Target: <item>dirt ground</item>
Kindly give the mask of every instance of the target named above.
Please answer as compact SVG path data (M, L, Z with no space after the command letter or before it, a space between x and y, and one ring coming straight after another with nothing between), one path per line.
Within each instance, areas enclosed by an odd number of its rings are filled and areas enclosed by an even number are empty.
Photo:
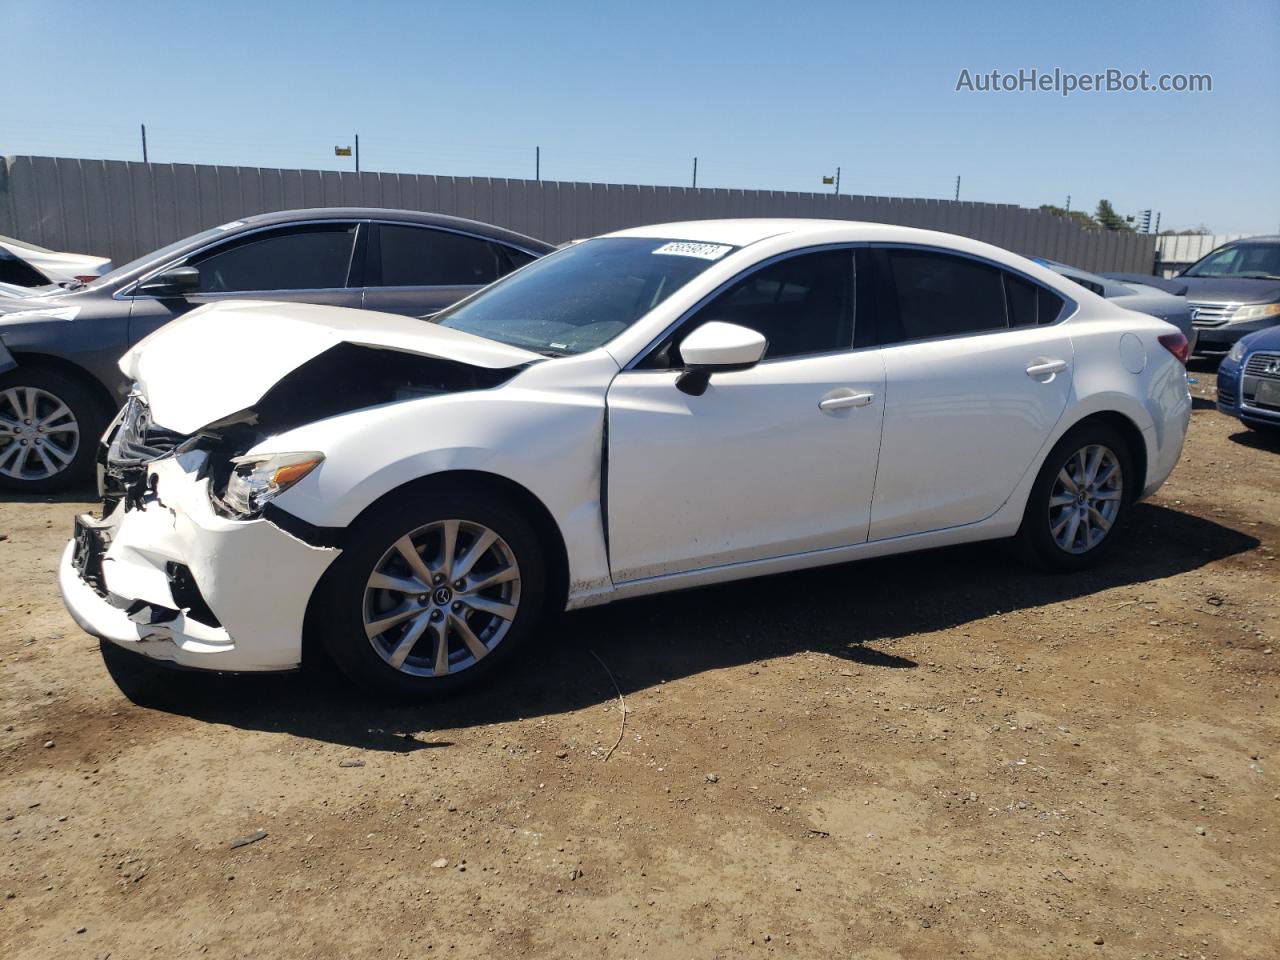
M1152 502L1135 508L1128 539L1101 570L1068 578L1027 571L996 546L950 549L622 604L569 616L544 648L490 690L440 707L387 707L361 697L327 672L258 679L155 674L104 658L64 613L53 582L56 559L81 502L0 502L0 810L0 954L7 958L107 957L672 957L1109 957L1268 958L1280 955L1279 606L1280 440L1264 440L1211 409L1214 375L1201 368L1192 428L1180 468Z

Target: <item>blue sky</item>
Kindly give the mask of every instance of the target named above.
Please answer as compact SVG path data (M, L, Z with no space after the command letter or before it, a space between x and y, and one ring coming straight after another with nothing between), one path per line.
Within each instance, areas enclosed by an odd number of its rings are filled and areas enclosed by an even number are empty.
M1162 212L1162 229L1205 225L1215 232L1277 232L1280 217L1280 1L1099 3L747 2L406 2L98 2L0 0L7 82L0 104L0 152L140 159L138 123L146 122L152 160L350 169L332 150L360 133L363 170L532 177L534 146L541 145L543 178L687 185L693 156L699 157L699 185L822 191L820 177L842 167L842 192L950 198L960 174L962 199L1021 204L1064 203L1091 211L1103 195L1125 214L1149 207ZM1084 73L1106 70L1212 74L1212 93L967 93L954 90L962 68L975 73L1033 68Z

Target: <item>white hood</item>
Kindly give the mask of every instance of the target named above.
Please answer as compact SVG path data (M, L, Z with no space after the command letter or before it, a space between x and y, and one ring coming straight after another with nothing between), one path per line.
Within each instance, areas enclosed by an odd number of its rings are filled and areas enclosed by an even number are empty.
M118 362L122 371L140 385L156 424L182 434L190 434L202 427L252 407L280 379L332 347L343 342L452 360L487 369L509 368L542 359L541 355L413 318L351 308L258 301L230 301L203 306L157 330L130 349Z

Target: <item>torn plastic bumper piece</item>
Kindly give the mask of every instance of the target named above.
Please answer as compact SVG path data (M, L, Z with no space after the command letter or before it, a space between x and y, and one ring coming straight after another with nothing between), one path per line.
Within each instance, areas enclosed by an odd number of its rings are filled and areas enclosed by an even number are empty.
M266 518L235 520L218 515L210 502L207 477L199 476L205 453L194 452L160 460L150 466L148 485L155 494L131 509L117 501L102 519L84 516L77 519L76 537L66 546L59 569L59 585L68 610L84 631L150 657L190 668L231 672L290 670L300 665L305 611L318 580L340 552L337 548L310 545Z

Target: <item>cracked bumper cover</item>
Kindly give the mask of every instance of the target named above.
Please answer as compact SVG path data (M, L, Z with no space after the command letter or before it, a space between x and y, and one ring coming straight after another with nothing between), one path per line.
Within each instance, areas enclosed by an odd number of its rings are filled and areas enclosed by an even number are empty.
M101 520L85 517L81 521L102 536L106 544L101 563L101 580L106 596L84 579L75 563L75 540L64 549L59 568L59 585L66 608L85 632L152 658L196 669L237 672L290 670L300 665L303 627L307 606L317 582L340 550L307 544L267 519L231 520L215 513L209 499L208 480L196 476L207 454L194 452L156 462L149 468L156 494L140 508L127 510L121 502ZM219 625L203 622L176 601L171 583L171 564L185 565Z

